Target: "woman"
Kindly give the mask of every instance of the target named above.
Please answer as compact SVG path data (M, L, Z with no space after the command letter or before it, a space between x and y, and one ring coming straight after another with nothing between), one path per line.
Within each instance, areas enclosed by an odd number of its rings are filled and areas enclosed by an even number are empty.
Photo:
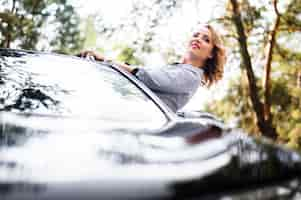
M222 78L223 74L223 70L226 59L225 51L220 37L218 34L210 25L206 24L201 26L196 33L194 33L187 46L186 52L184 54L180 63L169 65L165 67L152 69L134 67L121 63L114 63L133 74L148 87L166 104L175 112L183 107L195 93L200 85L204 85L208 87ZM93 56L96 60L101 61L107 60L103 56L92 51L85 51L80 54L82 57Z

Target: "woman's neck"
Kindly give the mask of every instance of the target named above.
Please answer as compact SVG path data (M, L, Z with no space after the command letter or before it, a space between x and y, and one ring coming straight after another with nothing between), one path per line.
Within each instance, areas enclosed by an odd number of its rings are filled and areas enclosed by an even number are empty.
M183 56L183 57L181 61L181 63L185 64L189 64L195 67L201 68L202 67L203 67L205 62L198 57L193 54L194 53L189 52L187 53Z

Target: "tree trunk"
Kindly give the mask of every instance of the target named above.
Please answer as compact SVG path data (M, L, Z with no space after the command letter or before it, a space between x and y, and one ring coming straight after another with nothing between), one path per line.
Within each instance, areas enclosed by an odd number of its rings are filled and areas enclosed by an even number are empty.
M297 77L297 88L301 88L301 71L299 71Z
M248 51L247 42L247 38L245 34L244 28L241 17L239 7L237 0L230 0L232 7L232 12L233 14L232 19L236 28L236 29L238 36L238 40L240 49L240 53L242 57L242 61L244 66L246 69L250 94L252 105L256 115L258 128L263 135L269 137L273 139L276 139L277 135L275 128L272 127L272 123L268 121L265 120L264 115L263 105L259 98L258 91L258 89L256 85L256 79L253 70L250 56Z
M5 38L6 36L4 43L4 47L6 48L10 48L10 46L12 37L11 33L12 35L12 26L13 26L12 24L13 22L9 20L8 23L6 35ZM14 13L16 9L16 0L13 0L12 5L12 7L10 11L11 14L15 14Z
M301 90L301 71L299 71L297 77L297 88L300 88ZM299 97L300 101L299 99L299 107L301 107L301 97Z
M8 32L5 39L4 43L4 47L6 48L10 48L11 38L11 36L9 32ZM10 30L10 26L8 26L8 30Z
M275 46L276 36L280 22L280 15L277 8L277 0L273 0L273 4L276 15L276 18L272 29L269 35L269 39L266 48L266 57L264 69L264 77L263 81L264 95L264 116L265 120L271 122L272 120L272 115L270 110L271 108L271 98L270 89L271 65L273 57L273 50Z

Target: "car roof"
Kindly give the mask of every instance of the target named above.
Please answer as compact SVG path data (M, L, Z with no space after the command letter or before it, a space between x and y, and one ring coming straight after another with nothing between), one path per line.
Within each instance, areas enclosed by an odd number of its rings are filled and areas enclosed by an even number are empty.
M15 57L17 58L24 55L37 55L41 57L41 59L50 55L53 56L64 59L90 63L95 63L95 65L102 65L112 69L120 73L120 75L124 76L125 77L131 82L135 85L146 95L151 99L166 116L169 120L175 120L177 119L177 115L167 106L146 86L134 76L121 68L119 66L112 63L105 62L93 61L78 57L79 56L61 54L53 52L45 52L29 50L15 49L0 48L0 56L6 56Z

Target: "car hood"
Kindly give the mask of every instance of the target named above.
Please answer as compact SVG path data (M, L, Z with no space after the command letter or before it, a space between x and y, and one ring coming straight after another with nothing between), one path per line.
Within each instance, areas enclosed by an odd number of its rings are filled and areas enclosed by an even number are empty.
M296 153L271 144L267 141L255 139L236 132L225 133L220 137L192 144L188 143L183 136L171 136L169 131L182 124L189 123L188 121L175 122L163 130L143 129L139 124L126 127L124 124L113 123L109 121L85 119L70 119L54 117L17 115L9 113L1 113L0 176L0 197L4 190L5 195L28 194L36 193L36 188L45 188L41 191L56 191L65 188L63 192L72 191L73 187L86 191L92 190L98 194L105 195L122 194L132 195L132 192L123 192L134 190L136 195L158 195L162 197L177 195L178 196L190 196L249 187L250 185L257 186L264 184L299 178L301 162L300 155ZM116 188L116 192L108 192L106 188L111 186Z
M224 155L220 157L215 155L226 151L231 142L217 139L207 142L202 142L202 145L189 145L184 138L170 135L178 129L177 136L181 130L184 136L186 131L191 135L193 131L198 131L205 127L200 124L192 129L187 127L198 124L188 121L184 121L171 123L163 129L157 130L143 128L140 124L127 124L103 120L70 118L24 115L8 113L1 113L1 122L0 171L0 180L13 181L70 181L98 179L141 179L152 179L156 178L169 180L190 179L212 171L228 162L231 157ZM208 170L204 162L200 167L198 162L206 160L211 157L220 160L216 166L210 160ZM178 173L183 164L187 165L182 173ZM146 167L149 172L145 174ZM170 164L165 166L162 164Z

